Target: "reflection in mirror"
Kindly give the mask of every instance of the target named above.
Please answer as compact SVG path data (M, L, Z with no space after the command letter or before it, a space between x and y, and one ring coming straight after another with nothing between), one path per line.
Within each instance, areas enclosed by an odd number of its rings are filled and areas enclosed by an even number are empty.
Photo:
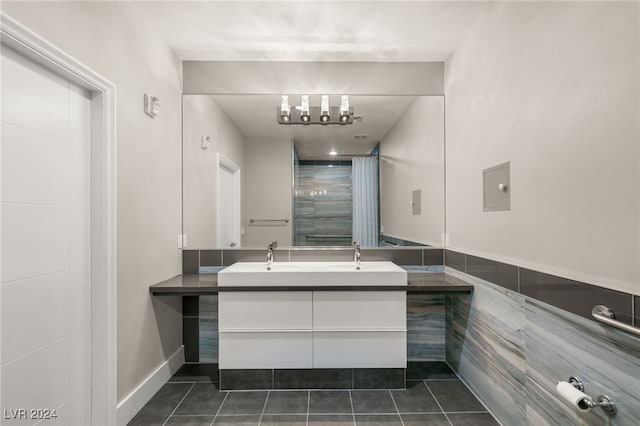
M355 240L363 246L427 245L439 247L444 228L444 100L442 96L348 96L353 124L341 125L299 124L279 125L281 99L280 95L183 95L183 231L188 237L188 249L204 249L238 247L263 249L270 241L278 241L279 246L348 246ZM301 96L288 94L292 116L299 113ZM320 111L321 95L309 97L312 122L314 111ZM340 105L341 95L330 95L330 106Z

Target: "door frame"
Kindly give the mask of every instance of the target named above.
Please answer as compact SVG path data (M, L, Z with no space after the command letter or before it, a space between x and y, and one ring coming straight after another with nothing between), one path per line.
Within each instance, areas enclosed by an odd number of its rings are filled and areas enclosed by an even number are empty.
M240 198L241 190L241 184L240 167L219 153L217 153L216 172L217 187L216 202L216 211L218 248L226 248L226 243L222 241L221 226L221 218L220 199L221 189L220 169L223 167L229 169L233 172L232 179L233 191L237 196L234 197L233 204L233 208L234 212L238 212L234 216L234 222L237 218L237 223L234 223L233 230L233 240L238 242L235 248L241 247L241 223L242 219L241 214L241 202Z
M0 11L0 32L2 44L12 48L28 58L91 92L91 275L91 410L92 424L116 424L117 386L116 291L116 86L106 79L6 14Z

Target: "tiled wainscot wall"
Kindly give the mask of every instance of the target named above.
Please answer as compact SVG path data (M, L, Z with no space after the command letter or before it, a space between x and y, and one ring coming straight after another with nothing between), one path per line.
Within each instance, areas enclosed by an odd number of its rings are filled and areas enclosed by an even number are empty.
M638 297L456 252L446 251L447 272L474 285L474 292L468 295L446 296L446 361L504 425L640 425L640 338L590 320L590 309L596 304L605 304L613 308L619 320L639 325L638 318L632 319L632 304L638 305ZM594 398L603 393L614 399L618 409L618 414L610 418L600 407L583 414L558 398L555 391L556 381L567 381L570 376L577 376L583 381L586 393Z
M407 299L407 352L409 361L445 361L445 297L441 294L425 294L409 293ZM206 296L183 296L183 328L186 362L218 362L218 342L217 295ZM437 249L409 248L411 249L380 248L382 249L362 249L363 260L391 260L412 270L438 272L443 272L443 250ZM265 250L184 250L183 255L183 273L198 273L198 271L214 271L218 268L240 261L262 261L265 257ZM340 260L351 261L354 252L350 249L340 250L304 249L285 249L276 251L275 256L277 261Z

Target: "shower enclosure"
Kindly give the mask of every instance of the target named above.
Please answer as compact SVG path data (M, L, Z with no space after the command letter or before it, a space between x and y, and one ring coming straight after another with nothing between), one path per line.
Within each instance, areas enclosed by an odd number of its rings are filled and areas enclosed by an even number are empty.
M378 246L379 230L378 151L376 147L371 156L336 161L320 160L299 160L294 149L294 187L293 238L295 246L350 246L353 241L358 241L363 246Z

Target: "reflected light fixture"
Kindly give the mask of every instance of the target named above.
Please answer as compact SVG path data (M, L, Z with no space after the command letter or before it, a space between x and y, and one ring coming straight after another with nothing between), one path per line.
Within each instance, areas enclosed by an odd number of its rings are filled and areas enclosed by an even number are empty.
M281 95L281 102L280 106L276 108L277 112L277 120L278 124L287 125L341 125L352 124L356 121L359 121L363 117L354 115L354 111L349 102L349 97L346 95L341 95L341 103L335 106L330 105L330 96L326 95L318 96L321 105L314 106L310 105L310 95L300 95L300 104L295 104L293 109L289 103L289 95ZM315 99L317 97L311 96Z
M350 117L349 100L347 95L343 95L341 98L340 113L340 123L342 124L346 124L349 120Z
M290 107L288 101L288 97L287 95L283 95L282 97L281 95L281 102L280 117L283 122L290 122Z
M321 98L321 109L320 120L321 124L326 124L330 120L329 103L329 96L325 95L324 94Z
M308 95L302 95L301 98L301 109L300 118L302 122L306 124L310 122L311 120L309 105L309 100Z

